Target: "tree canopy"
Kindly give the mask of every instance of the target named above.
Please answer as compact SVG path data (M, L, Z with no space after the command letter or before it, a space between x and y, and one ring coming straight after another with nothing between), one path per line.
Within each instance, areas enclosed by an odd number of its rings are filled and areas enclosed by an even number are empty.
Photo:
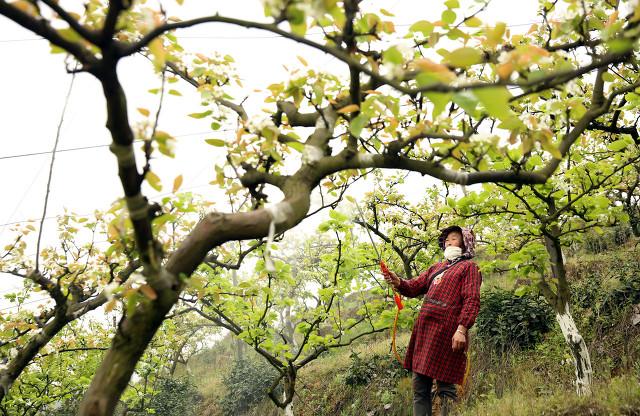
M589 165L572 166L579 153L576 147L622 155L627 147L637 144L636 109L639 104L637 66L640 8L632 3L599 0L539 2L539 20L523 34L513 33L506 23L484 24L485 1L443 1L440 15L417 20L400 32L391 13L359 0L272 0L263 2L265 18L257 22L215 13L192 18L167 15L162 2L89 0L76 4L51 0L0 0L0 14L51 42L52 52L68 54L68 72L90 74L103 89L109 131L123 197L106 217L76 220L84 227L102 227L110 242L103 252L91 244L87 248L63 246L63 255L42 250L35 263L21 261L26 243L19 237L0 259L2 269L23 277L52 298L55 305L25 327L17 327L17 337L29 337L0 371L3 396L33 357L63 328L85 312L108 302L124 302L123 313L81 404L80 415L111 414L155 333L188 287L204 277L215 283L219 275L201 273L208 263L238 261L264 244L266 272L272 273L283 267L268 257L273 240L319 210L340 205L348 186L375 169L388 169L415 172L458 185L493 183L505 193L495 197L497 210L545 220L554 237L562 236L557 220L571 232L577 220L583 228L602 213L606 196L586 196L589 187L605 182L637 161L635 155L597 161L597 172ZM118 63L131 55L144 55L156 71L164 92L166 83L197 89L203 109L189 117L209 120L213 131L229 125L236 134L208 140L213 152L225 151L227 163L217 166L213 186L223 190L230 203L227 211L202 212L203 205L188 197L169 197L160 204L150 203L143 193L143 183L158 188L160 180L153 170L154 158L171 157L175 141L170 132L157 130L157 120L147 108L132 112L118 72ZM309 66L302 55L289 78L267 86L262 114L250 114L239 97L248 95L234 71L233 56L185 51L175 34L181 29L208 23L254 28L286 38L302 48L320 51L337 59L344 67L338 74ZM77 226L62 223L62 241L73 240ZM563 206L554 213L539 214L549 202ZM312 208L311 197L316 190L322 194L322 205ZM241 321L237 329L241 337L254 337ZM385 196L377 209L391 210L383 205L394 200ZM320 41L308 34L312 29L322 32ZM144 141L141 153L134 148L137 139ZM265 308L258 323L272 317ZM173 189L179 189L181 179L176 177ZM403 269L413 270L405 257Z

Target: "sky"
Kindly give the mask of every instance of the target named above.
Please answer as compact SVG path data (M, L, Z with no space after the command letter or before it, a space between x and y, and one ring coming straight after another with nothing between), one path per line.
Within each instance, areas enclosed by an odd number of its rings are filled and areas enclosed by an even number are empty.
M65 70L64 55L51 55L49 43L0 16L0 55L4 64L0 67L0 170L2 203L0 207L0 247L4 246L14 237L11 228L18 222L41 217L53 145L72 77ZM55 243L55 216L64 214L66 210L80 214L90 214L96 209L105 209L122 195L115 159L108 149L109 136L105 126L105 105L99 83L87 73L75 76L62 126L54 167L43 241L49 244ZM271 83L283 80L287 73L283 65L290 67L301 66L296 56L303 56L312 68L344 71L344 66L328 56L266 32L220 24L207 24L176 32L184 49L205 54L214 51L232 55L247 91L264 88ZM187 117L189 113L201 111L199 96L188 86L179 87L183 97L165 96L159 128L177 137L176 159L163 158L153 162L152 167L166 185L161 193L146 187L145 194L151 198L168 193L174 178L181 174L185 178L182 188L212 199L217 197L208 184L213 179L215 163L221 163L223 156L203 140L235 132L211 132L208 122ZM146 59L135 57L124 60L118 69L127 95L131 118L134 122L142 117L135 109L141 106L155 112L159 96L149 94L147 90L159 87L159 82ZM163 1L169 15L179 15L182 19L216 13L251 20L264 20L261 3L257 0L222 1L185 0L185 6L180 8ZM440 3L421 0L367 0L362 8L383 8L396 15L393 19L399 31L406 31L411 22L422 19L436 20L441 10ZM502 21L510 25L513 31L527 30L531 23L538 21L536 0L494 0L481 17L487 23ZM21 283L15 278L0 273L0 297ZM258 112L261 104L260 94L250 94L246 103L249 112ZM408 185L413 190L427 187L430 181L415 174ZM370 184L364 183L355 192L364 192ZM79 147L93 147L81 150L68 150ZM45 152L21 157L15 156ZM316 228L312 223L307 229Z

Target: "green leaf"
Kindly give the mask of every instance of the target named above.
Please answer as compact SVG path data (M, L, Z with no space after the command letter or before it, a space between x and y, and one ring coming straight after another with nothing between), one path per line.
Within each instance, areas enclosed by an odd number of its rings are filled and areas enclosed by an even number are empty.
M482 88L474 90L474 94L484 106L488 114L501 120L505 119L512 114L509 104L509 101L512 97L511 93L506 89L508 88L501 86L496 87Z
M473 65L481 62L483 57L483 53L481 49L469 47L463 47L455 50L449 53L445 58L445 62L446 62L456 67L465 68L469 67Z
M441 93L433 92L431 93L425 93L426 97L433 103L434 107L432 116L434 119L443 112L448 104L451 100L454 94L448 93Z
M434 26L431 22L425 20L421 20L417 22L410 26L409 31L412 32L420 32L426 37L427 37L433 32Z
M363 129L367 124L369 120L369 118L366 114L362 113L350 121L349 130L354 137L360 137L361 133Z
M225 140L212 138L213 139L206 139L205 141L206 143L216 147L224 147L226 143L225 144Z
M529 290L529 287L527 286L521 286L516 289L515 288L514 294L519 297L521 297L525 295Z
M502 122L498 125L498 128L511 131L516 131L525 128L525 125L515 114L511 116L500 121Z
M297 151L301 153L305 150L304 149L305 145L303 143L295 141L291 141L289 142L285 142L285 145L292 148Z
M415 78L417 83L419 87L424 87L433 84L441 82L441 79L437 74L425 72L421 72Z
M182 95L179 91L174 89L170 89L168 92L168 94L176 96L182 96Z
M457 16L455 12L451 10L444 10L441 16L442 21L449 25L455 22Z
M607 148L612 151L616 152L620 151L624 149L629 145L628 141L624 139L620 139L613 142L607 145Z
M474 16L470 18L465 21L465 25L469 27L479 27L482 23L482 22L479 18Z
M340 212L335 210L330 210L329 212L329 216L333 219L340 222L344 222L348 220L348 217Z
M615 79L614 75L609 72L605 72L602 77L605 82L613 82Z
M208 110L200 113L192 113L187 116L194 118L199 119L200 119L204 118L212 114L213 111L212 110Z
M456 93L453 97L453 102L459 106L468 114L476 118L478 111L477 109L478 105L478 100L476 96L472 92L468 91L462 91L464 92Z
M621 38L615 38L607 42L607 45L609 49L609 52L614 53L621 54L627 52L633 48L633 43L631 39Z
M446 7L450 9L459 8L460 6L459 1L457 0L448 0L444 3Z
M50 44L50 53L53 54L59 54L68 53L64 49L60 47L53 44Z
M387 62L399 65L403 63L404 59L401 52L394 46L393 46L383 52L383 58L385 62Z

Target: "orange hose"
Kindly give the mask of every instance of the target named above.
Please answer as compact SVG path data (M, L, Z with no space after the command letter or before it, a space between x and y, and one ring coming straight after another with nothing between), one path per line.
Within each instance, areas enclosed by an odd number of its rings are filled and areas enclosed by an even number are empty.
M398 353L396 348L396 344L397 324L400 311L400 310L401 309L397 308L395 317L392 330L392 350L394 354L394 355L400 364L403 365L403 361L399 354Z
M470 343L467 352L467 356L465 373L463 379L462 383L460 387L459 397L463 396L465 393L468 386L467 387L468 381L468 377L470 373L470 363L471 359L470 348Z

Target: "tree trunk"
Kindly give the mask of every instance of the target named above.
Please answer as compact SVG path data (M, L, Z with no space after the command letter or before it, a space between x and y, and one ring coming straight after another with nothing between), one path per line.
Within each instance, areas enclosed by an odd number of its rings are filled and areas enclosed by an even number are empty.
M591 395L592 373L592 368L589 353L584 339L580 334L575 324L575 322L570 312L568 303L566 304L563 313L556 313L556 318L559 324L566 342L567 342L574 360L576 381L576 391L579 396L584 396Z
M556 318L559 324L564 337L569 347L574 360L576 379L576 390L578 395L591 395L592 368L589 353L584 340L580 334L571 315L569 307L569 296L570 292L566 274L560 241L558 237L559 231L556 227L552 227L552 235L545 235L545 245L550 258L552 273L557 282L557 290L554 294L547 284L547 290L542 292L553 307L556 314Z
M630 220L630 224L632 231L633 235L637 238L640 237L640 215L637 211L632 208L628 210L627 210Z
M294 416L293 407L293 402L291 402L285 407L284 412L285 416ZM287 394L285 390L283 393L283 401L286 401L287 397L286 396Z
M109 350L104 357L98 370L94 376L81 404L78 416L101 416L112 415L118 402L120 396L127 386L136 365L151 340L162 323L166 315L177 300L177 292L170 290L158 291L158 298L153 301L145 299L132 316L122 318Z

